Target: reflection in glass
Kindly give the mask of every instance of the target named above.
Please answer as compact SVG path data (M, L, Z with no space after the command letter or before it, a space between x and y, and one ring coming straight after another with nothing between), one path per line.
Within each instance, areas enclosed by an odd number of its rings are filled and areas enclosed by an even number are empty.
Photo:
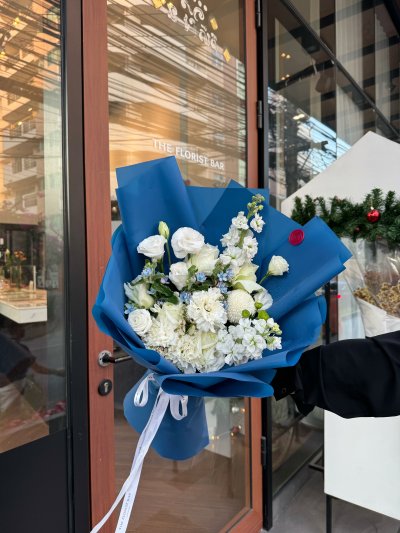
M4 452L65 427L65 390L63 260L62 147L61 137L60 48L60 7L58 2L17 0L13 1L0 1L0 129L0 417L0 452Z
M119 214L115 199L115 168L165 156L175 155L188 185L223 187L231 178L246 184L246 135L243 0L197 2L193 0L174 2L147 0L110 0L108 4L109 89L111 190L113 229L119 224ZM244 399L206 399L206 408L210 440L209 446L197 456L187 461L175 462L161 458L152 449L145 463L135 506L134 523L129 530L137 533L153 531L205 532L210 533L219 531L239 513L251 507L248 417ZM143 369L132 362L128 373L125 367L115 369L115 433L117 486L121 486L128 475L137 435L123 418L122 402L126 393L143 374Z

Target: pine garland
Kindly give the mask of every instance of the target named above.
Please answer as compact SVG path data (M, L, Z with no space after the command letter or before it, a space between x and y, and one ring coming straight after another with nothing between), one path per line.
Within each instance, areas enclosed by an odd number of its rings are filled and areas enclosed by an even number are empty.
M292 212L292 219L303 225L315 216L320 216L339 237L349 237L354 240L365 239L372 242L378 240L385 239L391 249L400 245L400 198L396 198L395 191L389 191L385 196L381 189L375 188L359 203L353 203L346 199L332 198L327 202L322 196L314 199L307 195L303 200L298 197L295 198L294 208ZM367 215L371 209L376 209L381 213L378 221L373 223L368 221Z

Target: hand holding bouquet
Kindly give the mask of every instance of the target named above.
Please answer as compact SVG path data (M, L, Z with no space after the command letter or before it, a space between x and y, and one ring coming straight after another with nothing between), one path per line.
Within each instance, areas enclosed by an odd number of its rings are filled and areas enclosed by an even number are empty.
M118 186L117 195L123 224L113 234L112 252L93 312L99 328L110 336L139 364L149 370L125 397L124 408L126 419L141 435L130 475L110 512L92 532L98 532L119 501L125 496L117 531L125 531L136 492L144 457L150 445L162 456L173 459L188 459L209 444L203 397L265 397L274 394L270 383L278 368L296 364L304 350L318 339L325 316L325 300L315 295L315 291L344 269L344 263L350 255L347 249L326 225L317 217L303 227L269 206L263 193L246 189L232 181L226 189L186 187L173 157L117 169Z

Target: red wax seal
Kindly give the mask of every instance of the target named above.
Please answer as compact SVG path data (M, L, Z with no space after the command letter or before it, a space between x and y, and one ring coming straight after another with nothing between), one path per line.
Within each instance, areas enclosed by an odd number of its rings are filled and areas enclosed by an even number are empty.
M289 243L295 246L301 244L301 243L304 239L304 231L300 229L296 229L291 232L289 236Z

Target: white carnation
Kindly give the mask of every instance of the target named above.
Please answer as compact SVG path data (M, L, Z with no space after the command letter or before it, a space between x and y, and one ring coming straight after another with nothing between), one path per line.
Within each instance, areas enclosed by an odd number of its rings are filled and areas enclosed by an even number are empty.
M177 332L173 329L167 320L157 319L152 318L152 325L146 336L145 341L146 346L152 348L162 347L163 348L167 348L171 346L174 346L177 341L178 336Z
M128 320L129 324L132 328L140 337L144 337L149 330L152 326L152 319L150 314L148 310L144 309L137 309L129 313Z
M215 332L225 324L227 320L227 315L222 302L222 295L219 289L215 288L211 288L206 291L197 291L192 294L192 297L187 307L187 318L192 321L200 331L206 332L210 331Z
M268 273L271 275L276 276L280 276L289 271L289 265L287 261L281 256L277 256L273 255L271 259L268 268Z
M234 324L239 323L242 317L242 312L245 310L249 311L250 315L253 315L255 312L255 308L254 301L250 294L244 290L240 289L235 289L228 294L227 303L227 312L229 321Z
M189 274L188 273L188 267L185 262L181 261L173 264L170 267L169 278L179 291L182 290L187 283Z
M254 217L250 223L251 228L256 232L259 233L261 233L263 229L263 227L265 223L262 217L257 213L254 216Z
M186 227L180 227L172 236L171 241L171 245L173 249L175 255L179 260L185 257L189 254L194 254L198 253L204 244L204 236L200 233L192 228Z
M247 230L249 226L248 225L248 220L243 211L240 211L236 217L232 219L232 225L236 228L240 230Z
M145 256L155 260L159 260L163 257L165 250L165 245L167 241L163 236L159 235L155 235L147 238L140 242L137 248L138 253L145 255Z

